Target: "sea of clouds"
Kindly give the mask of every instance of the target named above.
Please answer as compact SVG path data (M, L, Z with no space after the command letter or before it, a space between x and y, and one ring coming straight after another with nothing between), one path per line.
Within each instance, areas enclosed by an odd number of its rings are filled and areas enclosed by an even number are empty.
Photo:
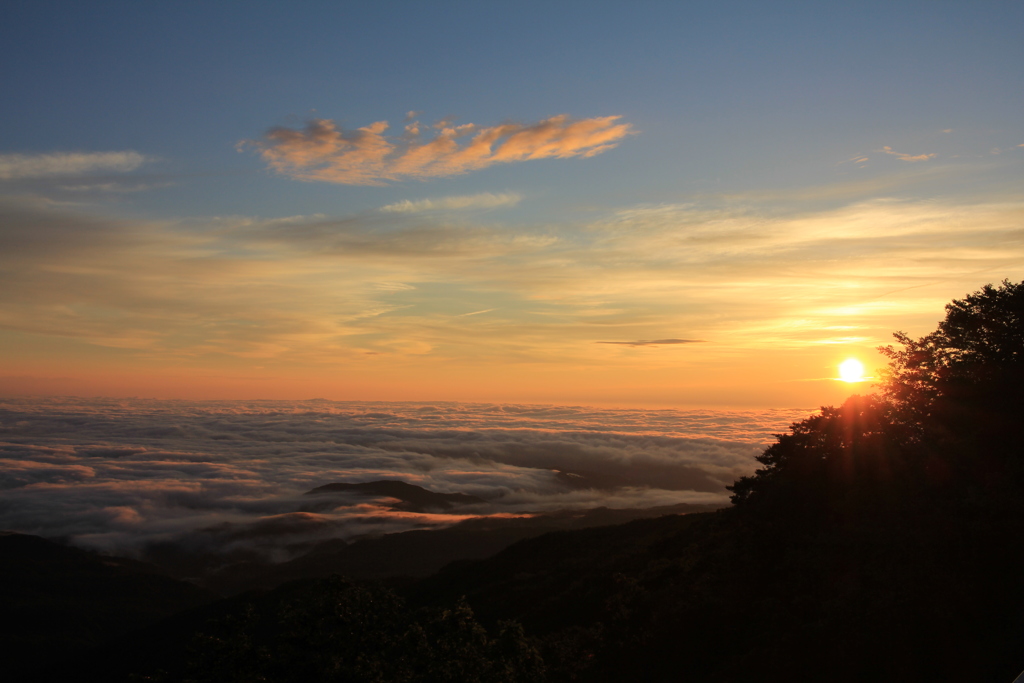
M212 402L88 399L0 399L0 529L64 539L80 546L135 557L154 544L190 542L230 550L233 544L257 545L270 559L288 559L290 546L321 540L444 526L475 516L506 516L595 507L642 508L683 503L726 503L726 486L756 468L755 456L791 423L807 416L810 410L650 410L531 405L305 401L224 401ZM393 508L392 501L355 496L315 505L308 490L332 482L364 482L394 478L438 492L463 492L485 501L444 511L417 512Z

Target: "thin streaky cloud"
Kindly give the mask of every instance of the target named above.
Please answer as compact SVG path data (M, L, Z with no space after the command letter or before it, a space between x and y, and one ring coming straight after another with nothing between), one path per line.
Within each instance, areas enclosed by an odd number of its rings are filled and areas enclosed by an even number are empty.
M133 150L115 152L70 153L24 154L8 154L0 155L0 180L15 180L46 177L78 175L96 172L127 172L135 170L151 159Z
M910 324L934 326L931 311L982 281L998 281L1024 260L1019 235L1024 206L1012 197L993 204L881 199L818 210L797 209L766 217L741 196L698 204L638 205L587 222L550 225L544 234L435 218L427 214L388 214L386 231L377 212L345 217L312 216L267 220L237 216L175 223L116 219L39 200L7 198L0 208L0 327L10 331L75 341L79 350L97 346L130 350L167 363L228 357L300 360L311 367L340 368L374 351L393 358L418 359L429 350L437 360L513 363L538 358L601 363L607 350L593 338L603 336L631 356L630 342L656 342L647 353L662 355L654 332L685 331L710 343L689 345L678 353L714 354L732 349L804 348L855 334L826 329L833 324L857 324L856 337L870 337L872 346L889 342L889 331ZM479 311L479 305L500 306L501 315L458 319L454 314ZM893 297L885 293L928 282L936 284ZM902 172L920 174L931 165L917 164ZM623 338L628 330L652 332L644 337Z
M613 148L625 137L636 132L630 124L621 122L621 115L572 120L568 115L557 115L533 124L506 123L485 128L471 123L455 126L447 119L428 127L414 121L405 125L401 136L385 135L390 125L384 120L350 131L343 130L333 120L313 119L302 129L273 127L259 140L240 142L239 147L253 146L272 170L295 179L353 185L384 185L388 181L437 178L462 174L497 164L548 158L592 157ZM426 141L421 135L428 128L438 131Z
M473 195L445 197L436 199L404 200L381 207L379 211L387 213L416 213L432 211L485 209L514 206L520 202L522 198L518 193L482 193Z
M705 342L705 340L695 339L660 339L658 340L645 340L623 341L599 341L595 343L603 344L622 345L637 347L642 346L648 346L671 345L697 343Z
M937 157L936 153L913 155L906 153L897 152L889 146L885 146L879 151L895 156L902 161L913 162L924 161Z
M141 192L157 188L168 187L171 183L132 184L122 183L108 183L88 183L73 185L64 185L58 186L58 189L68 192L97 192L120 193L128 193Z

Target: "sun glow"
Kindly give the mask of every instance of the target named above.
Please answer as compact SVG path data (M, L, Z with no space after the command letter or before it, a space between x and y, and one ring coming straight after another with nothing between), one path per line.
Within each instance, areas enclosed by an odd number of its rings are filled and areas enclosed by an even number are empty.
M847 382L860 382L865 380L864 373L864 367L862 363L855 359L847 359L839 365L840 380Z

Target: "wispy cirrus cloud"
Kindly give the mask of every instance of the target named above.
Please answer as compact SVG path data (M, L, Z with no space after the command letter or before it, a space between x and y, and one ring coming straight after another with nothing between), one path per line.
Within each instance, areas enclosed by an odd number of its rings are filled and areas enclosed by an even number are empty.
M884 146L880 151L887 154L896 156L899 160L910 162L916 162L929 160L935 158L938 154L932 153L916 155L912 155L907 153L902 153L894 150L889 146Z
M267 382L284 368L301 367L331 378L345 374L419 380L433 392L457 368L470 366L523 375L535 362L585 368L642 367L687 374L678 383L703 381L694 368L704 362L720 380L722 363L763 353L814 355L824 345L844 343L873 347L889 342L892 329L928 332L946 300L1003 277L1020 278L1024 249L1019 236L1024 207L1019 199L967 204L950 201L874 200L815 210L758 210L760 199L729 198L719 202L631 206L577 223L545 225L543 229L452 220L442 214L364 212L353 216L299 216L282 219L227 217L173 223L120 219L23 198L0 199L0 332L12 339L58 338L85 358L97 347L155 365L187 364L193 377L229 357L247 367L266 366L244 382ZM0 386L30 386L22 380L0 377ZM64 386L79 380L63 378L41 386ZM751 390L737 378L745 397Z
M435 220L430 215L375 212L346 217L311 216L269 220L250 218L211 219L206 227L115 219L11 199L0 203L0 328L18 333L74 338L88 345L137 350L162 358L236 357L293 360L334 367L377 353L404 358L428 351L436 358L557 358L569 362L601 358L613 349L684 344L695 354L717 353L725 347L801 347L837 335L822 332L837 324L859 326L855 335L883 344L911 311L930 311L981 282L1015 274L1020 257L1020 203L973 205L889 200L853 204L834 209L765 215L730 199L727 205L656 205L625 208L587 224L552 225L542 231ZM863 303L912 287L878 311Z
M15 180L80 175L98 172L130 172L153 160L135 151L128 150L115 152L59 152L40 154L0 154L0 180Z
M557 115L533 124L508 123L485 127L470 123L455 126L445 119L431 127L438 132L431 138L424 140L424 127L417 121L409 122L400 136L387 135L390 125L384 120L350 131L343 130L333 120L313 119L302 129L273 127L261 139L241 142L239 147L254 146L269 167L280 174L302 180L354 185L382 185L389 181L443 177L457 175L503 163L549 158L591 157L613 148L625 137L636 132L629 123L622 123L620 115L575 120L566 115Z
M436 199L404 200L381 207L379 211L387 213L416 213L432 211L485 209L514 206L520 202L522 198L518 193L482 193L473 195L444 197Z
M636 347L645 346L675 345L682 344L687 344L704 342L706 340L694 339L679 339L672 338L668 339L648 340L620 341L601 341L595 342L600 344L623 345Z

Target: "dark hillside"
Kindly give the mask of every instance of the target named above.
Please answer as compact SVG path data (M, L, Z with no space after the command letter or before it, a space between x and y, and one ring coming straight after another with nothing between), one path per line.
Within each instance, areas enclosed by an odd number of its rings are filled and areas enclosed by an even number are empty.
M246 593L170 619L146 631L94 651L73 665L53 668L46 680L71 680L96 683L133 682L249 683L260 681L307 683L315 681L459 683L540 683L546 678L540 655L516 623L503 623L488 631L477 622L471 610L459 600L440 608L414 608L393 592L378 584L333 578L290 582L271 591Z
M576 529L617 523L634 519L713 509L712 505L680 504L646 509L601 509L560 511L522 518L487 518L469 519L443 529L415 530L363 538L348 542L339 539L320 542L304 555L284 563L238 563L220 568L204 577L203 585L223 595L231 595L254 589L270 589L288 581L310 578L322 578L337 574L356 579L383 579L397 577L427 577L451 562L488 558L514 542L562 529Z
M621 579L642 569L659 554L665 543L671 542L696 523L706 522L715 513L697 513L683 516L674 515L591 529L554 532L518 543L483 561L453 563L435 575L413 585L407 592L415 601L427 604L443 604L461 596L467 597L479 618L486 623L495 623L513 613L531 633L543 635L564 627L591 624L602 617L605 601L620 590Z
M217 596L195 586L160 575L154 567L122 558L100 556L29 535L5 533L0 535L0 611L3 615L6 634L1 641L5 678L33 680L33 673L62 659L72 659L98 644L133 632L168 616L215 600Z

